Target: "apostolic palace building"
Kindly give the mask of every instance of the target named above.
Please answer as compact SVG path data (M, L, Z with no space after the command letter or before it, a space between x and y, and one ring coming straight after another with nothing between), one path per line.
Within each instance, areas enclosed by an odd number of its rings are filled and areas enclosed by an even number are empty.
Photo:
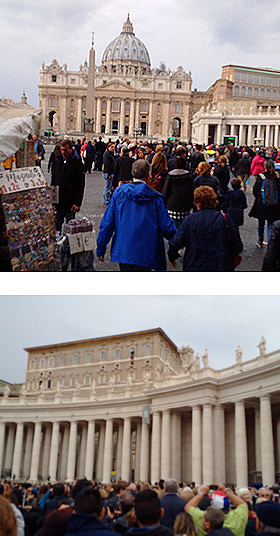
M243 362L242 350L238 345L233 365L217 371L209 365L208 349L201 358L190 346L178 348L161 328L86 340L28 348L28 365L25 382L19 392L10 385L0 381L0 461L2 477L12 475L16 479L35 481L48 479L73 481L76 476L105 481L120 478L155 482L162 478L174 477L179 481L202 483L223 482L243 486L258 481L271 485L280 479L280 350L267 353L265 338L261 338L256 356Z
M95 137L100 135L113 138L122 137L164 140L171 137L195 143L223 143L223 136L236 135L238 143L252 145L279 146L280 107L280 71L267 68L259 68L234 65L222 66L221 78L212 83L207 91L192 90L192 73L179 66L173 72L163 64L156 68L152 68L149 53L143 42L135 36L133 26L128 16L119 35L105 49L100 67L95 64L95 52L92 45L89 54L89 61L81 64L78 71L69 71L66 64L60 65L55 58L49 66L43 63L40 75L39 93L41 114L41 136L51 130L56 136L62 137L66 134L75 138L84 136Z

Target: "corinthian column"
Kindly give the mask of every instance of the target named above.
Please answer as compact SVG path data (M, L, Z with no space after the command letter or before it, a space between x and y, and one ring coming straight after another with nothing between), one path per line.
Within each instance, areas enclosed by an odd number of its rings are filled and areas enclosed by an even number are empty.
M194 406L192 409L192 481L195 482L196 486L201 485L202 481L201 474L201 410L200 406Z
M4 449L5 431L5 422L0 422L0 476L3 466L3 459Z
M85 475L88 480L92 480L93 476L94 462L95 437L95 421L93 420L88 422L87 444L86 449L85 470Z
M105 130L106 134L110 134L111 132L111 99L109 98L107 98L106 115L106 119Z
M152 436L151 460L151 479L152 483L158 482L161 476L160 473L160 428L161 421L160 420L160 412L157 411L153 413Z
M59 426L60 428L59 422L54 422L52 427L51 448L50 454L49 469L49 474L51 482L56 481L57 477L57 465L58 461L59 439Z
M147 481L149 476L149 425L145 423L142 423L141 444L141 448L140 469L140 480L143 481Z
M77 421L72 421L70 427L70 432L69 441L68 452L67 467L66 471L67 475L67 480L71 482L72 481L74 480L75 476L76 455L77 439L77 425L78 425Z
M97 97L97 105L96 120L95 131L98 133L102 132L101 131L101 98L99 97Z
M247 487L248 483L248 472L247 449L246 427L245 410L245 406L244 401L239 401L235 403L235 450L236 472L236 477L237 487Z
M207 482L209 483L213 482L213 435L212 412L212 404L205 404L203 407L203 423L202 427L203 433L202 439L203 443L202 447L203 449L203 482Z
M215 441L214 458L214 482L225 482L225 431L224 408L220 405L215 405L213 413L213 426L214 438L219 438L219 441Z
M134 132L134 130L133 130L135 125L134 121L135 107L135 100L133 99L131 99L130 104L129 125L129 135L132 136Z
M129 481L130 479L130 471L131 449L131 421L130 417L128 417L124 419L123 439L122 458L121 476L124 480Z
M260 425L261 451L262 473L262 481L264 485L270 485L270 486L275 484L275 470L274 453L273 434L272 423L271 404L269 395L265 395L260 398Z
M105 442L104 451L103 477L102 480L105 482L110 482L111 480L112 463L113 451L113 420L114 419L110 418L106 420Z
M124 98L121 98L120 107L120 126L119 131L120 135L123 135L124 133L124 127L125 109L125 103Z
M33 444L31 462L30 476L30 480L34 482L38 480L38 472L40 456L41 439L42 423L40 422L36 422L35 425L34 435L33 440Z
M13 462L12 471L12 475L14 475L17 480L20 476L20 470L22 455L23 434L24 428L24 423L18 423L17 425L15 442L14 451Z
M162 426L161 449L161 478L166 479L170 478L170 412L171 411L167 410L162 412Z

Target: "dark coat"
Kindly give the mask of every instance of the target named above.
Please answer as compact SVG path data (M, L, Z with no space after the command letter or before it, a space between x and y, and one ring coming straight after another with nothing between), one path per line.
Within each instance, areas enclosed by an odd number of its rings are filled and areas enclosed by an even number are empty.
M48 166L48 170L51 170L51 185L54 186L59 184L59 170L63 162L63 158L61 154L56 157L54 153L55 152L52 152L49 159Z
M195 153L191 154L190 161L190 167L191 171L195 171L199 163L205 161L204 155L200 152L193 152Z
M81 206L83 198L85 183L85 179L83 165L75 150L74 150L71 158L64 162L62 158L59 164L58 176L59 194L59 207L64 210L70 210L73 205Z
M233 190L226 192L223 204L223 208L227 215L229 214L232 220L237 227L243 225L244 221L244 209L247 208L246 196L242 190Z
M224 216L219 212L213 209L203 209L186 216L176 234L169 242L169 248L168 255L171 262L175 260L178 256L178 251L184 247L186 248L183 261L183 271L233 271L234 268L232 259L233 255L238 254L242 251L243 245L237 229L229 217L227 218L231 239L231 248L229 248L228 231Z
M144 528L132 527L127 533L127 535L132 536L173 536L173 531L172 531L168 528L165 526L159 525L157 525L153 527L142 527Z
M184 508L187 502L175 493L165 493L163 497L160 500L161 506L164 510L164 515L159 522L163 525L167 527L171 530L173 530L174 523L177 515L182 512L184 512Z
M213 188L218 197L218 201L222 199L222 192L221 185L219 180L216 176L206 175L202 176L198 175L194 180L194 189L200 186L208 186Z
M274 223L270 240L268 244L262 267L262 271L280 271L280 219Z
M266 220L270 223L280 219L280 206L279 199L280 187L280 183L279 179L269 179L272 180L277 180L278 197L278 201L277 205L271 206L267 206L263 203L261 190L262 186L262 178L258 174L253 188L253 194L255 198L254 203L249 213L249 217L254 217L258 219L262 219ZM265 172L264 174L266 178L270 178L269 172Z
M221 187L223 193L226 193L228 189L228 184L230 177L228 166L226 165L223 167L219 162L215 167L215 177L217 177L220 183Z
M173 169L167 176L164 185L162 193L165 199L167 208L168 210L176 212L189 212L192 206L193 198L193 181L189 172L185 170L179 169Z
M85 535L92 536L93 533L95 536L114 536L114 534L111 530L107 529L105 525L94 516L90 514L85 514L73 513L69 520L68 530L65 536L87 536Z
M113 186L114 188L118 186L118 182L122 180L127 181L132 181L132 175L131 171L134 160L133 158L129 157L129 155L124 155L116 160L115 169L114 173Z
M208 532L208 536L234 536L233 532L228 528L226 527L222 527L219 529L215 529L211 530Z
M105 173L109 173L107 174L112 175L114 174L115 166L115 159L113 153L111 153L107 148L103 156L103 172Z
M246 175L250 176L250 172L251 160L249 157L243 157L237 162L236 171L237 175Z

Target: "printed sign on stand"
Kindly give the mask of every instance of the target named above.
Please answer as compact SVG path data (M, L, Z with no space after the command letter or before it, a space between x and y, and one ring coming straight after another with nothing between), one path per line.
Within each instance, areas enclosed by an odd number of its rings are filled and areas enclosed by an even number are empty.
M33 166L35 167L20 168L9 171L3 170L0 171L0 188L2 188L2 192L5 196L5 194L14 193L35 188L46 187L47 185L42 171L39 166Z

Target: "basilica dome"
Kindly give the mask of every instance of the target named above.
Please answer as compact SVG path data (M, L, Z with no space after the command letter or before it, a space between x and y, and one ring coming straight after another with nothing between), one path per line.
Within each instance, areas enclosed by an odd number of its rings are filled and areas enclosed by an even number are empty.
M102 60L102 64L106 65L114 63L140 63L144 67L150 68L150 58L147 49L142 41L135 36L131 22L128 15L127 19L123 26L121 34L108 44L103 54Z

